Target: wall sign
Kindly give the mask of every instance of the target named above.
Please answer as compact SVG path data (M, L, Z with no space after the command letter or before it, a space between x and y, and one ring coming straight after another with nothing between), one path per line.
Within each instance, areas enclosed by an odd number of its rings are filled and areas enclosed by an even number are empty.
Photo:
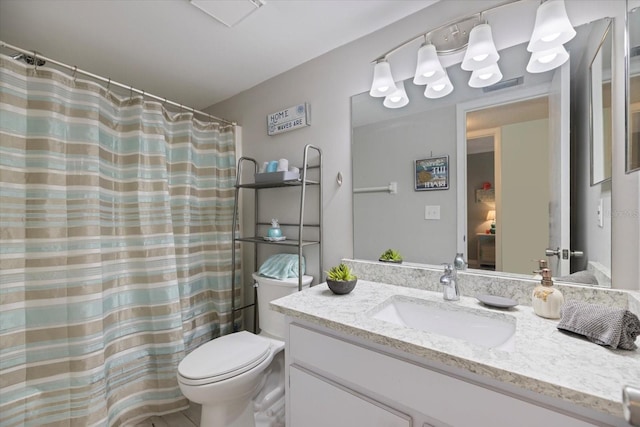
M443 190L449 188L449 182L448 165L449 161L448 156L442 156L423 159L415 160L414 177L415 175L415 191L432 190Z
M310 112L308 103L303 103L268 115L267 119L268 135L273 135L289 131L310 125Z

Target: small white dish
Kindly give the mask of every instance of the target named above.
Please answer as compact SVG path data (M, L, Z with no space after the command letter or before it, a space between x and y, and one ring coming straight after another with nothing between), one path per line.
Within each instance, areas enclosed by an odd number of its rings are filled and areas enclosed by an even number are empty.
M482 303L488 306L502 308L509 308L517 306L518 302L514 300L509 298L492 295L480 295L475 297Z
M266 241L270 241L275 242L282 241L286 240L286 236L274 237L265 236L262 238Z

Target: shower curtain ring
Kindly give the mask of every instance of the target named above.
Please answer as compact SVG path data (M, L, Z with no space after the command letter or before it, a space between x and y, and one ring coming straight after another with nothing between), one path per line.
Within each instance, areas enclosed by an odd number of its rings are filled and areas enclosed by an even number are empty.
M74 83L76 82L77 74L77 67L75 64L74 67L72 77Z
M33 51L33 55L34 71L37 71L38 65L37 51Z
M134 87L130 86L130 96L129 100L131 100L133 97L133 88Z
M108 93L110 90L111 78L108 78L107 86L106 88Z

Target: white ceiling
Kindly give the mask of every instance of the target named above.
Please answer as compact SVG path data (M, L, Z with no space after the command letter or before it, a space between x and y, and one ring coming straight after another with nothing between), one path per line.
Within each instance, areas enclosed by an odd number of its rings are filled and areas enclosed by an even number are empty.
M233 96L260 83L338 47L373 32L434 3L439 0L267 0L263 6L231 28L214 19L184 0L0 0L0 40L23 49L34 50L48 57L197 109L201 109Z

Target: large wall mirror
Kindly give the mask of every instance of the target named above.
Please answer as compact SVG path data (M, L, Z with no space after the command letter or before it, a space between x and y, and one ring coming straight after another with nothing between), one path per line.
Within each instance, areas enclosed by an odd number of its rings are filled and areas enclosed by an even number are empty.
M627 53L627 71L628 75L627 90L628 103L627 130L626 171L631 172L640 169L640 1L630 1L628 3L627 29L629 50Z
M468 87L469 74L456 65L446 69L456 90L442 99L426 99L423 95L424 88L405 80L405 88L411 102L405 107L391 110L383 107L381 100L364 93L352 97L352 119L354 258L376 260L387 249L396 249L404 256L404 262L437 265L451 262L460 245L456 237L463 227L465 250L471 267L501 274L523 274L530 278L549 245L548 237L553 224L550 214L556 198L561 197L576 208L570 212L571 249L584 252L584 257L570 259L566 271L554 270L556 276L591 270L598 279L597 283L587 280L584 284L610 287L611 243L611 221L604 213L611 203L611 185L605 181L595 187L591 185L589 69L610 20L605 19L576 27L578 36L566 45L572 60L562 69L530 75L525 70L529 56L524 43L500 50L500 66L504 77L500 88L476 89ZM574 171L554 177L551 173L553 157L551 117L556 115L553 84L564 87L572 110L563 121L571 141ZM416 191L416 161L444 156L449 160L449 190ZM555 192L553 184L563 178L571 194ZM536 211L526 217L514 210L528 208ZM561 74L563 81L553 83ZM537 193L547 193L541 200ZM464 221L457 220L464 211ZM457 148L461 140L465 148Z

